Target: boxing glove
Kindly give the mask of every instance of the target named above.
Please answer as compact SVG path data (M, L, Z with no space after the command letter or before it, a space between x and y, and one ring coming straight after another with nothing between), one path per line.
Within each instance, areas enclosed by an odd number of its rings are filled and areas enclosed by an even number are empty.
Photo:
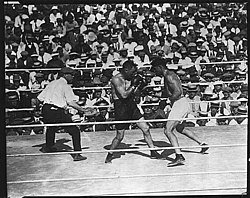
M141 90L143 90L147 85L148 84L144 78L142 78L142 79L139 86L137 87Z
M133 86L138 87L141 83L142 79L143 80L142 76L138 75L137 75L132 79L131 84Z

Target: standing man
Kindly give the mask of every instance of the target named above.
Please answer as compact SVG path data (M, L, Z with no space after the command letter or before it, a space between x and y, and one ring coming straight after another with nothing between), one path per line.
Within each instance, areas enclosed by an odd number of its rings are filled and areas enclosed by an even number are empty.
M143 116L137 106L134 100L134 93L139 89L143 87L142 83L142 79L137 75L137 69L136 65L133 61L129 60L124 62L123 67L120 72L116 75L112 77L111 81L112 97L113 95L115 114L115 120L119 121L132 120L130 119L139 120L144 120ZM123 123L119 123L121 124L116 124L116 128L117 132L116 136L113 140L111 146L111 150L115 149L123 139L125 130L129 128L129 124ZM146 142L150 148L154 148L153 141L150 132L148 124L144 122L140 122L142 123L137 123L137 125L142 131ZM151 158L158 159L165 159L159 153L155 151L151 151ZM109 152L106 158L105 163L111 163L113 155L113 153Z
M152 71L158 76L164 77L164 90L171 101L172 107L171 111L169 115L168 119L176 119L167 121L166 126L164 130L164 134L166 135L173 147L179 147L178 139L174 133L174 129L190 138L202 146L208 145L199 140L199 139L193 132L188 130L184 130L185 126L180 119L185 118L190 111L190 106L186 97L183 96L183 91L182 86L180 80L176 74L166 68L165 64L163 59L158 58L152 61ZM184 156L182 154L181 149L175 149L176 155L176 159L168 164L169 167L173 166L183 165L185 160ZM205 147L201 149L202 154L203 153L208 150L208 147Z
M70 114L65 114L65 110L68 106L72 107L80 112L84 112L84 109L76 103L77 97L75 96L71 87L69 84L71 84L74 76L75 71L71 68L67 67L63 67L60 71L61 76L59 79L55 80L48 84L44 90L38 95L38 99L43 103L42 112L44 119L44 124L63 123L71 123L72 121ZM57 126L52 126L47 128L46 137L46 146L43 150L43 152L55 152L57 148L53 147L55 143L55 134L58 128ZM75 126L62 126L72 137L74 151L81 151L81 145L80 130ZM74 161L78 161L87 159L84 157L79 154L74 154L73 157Z

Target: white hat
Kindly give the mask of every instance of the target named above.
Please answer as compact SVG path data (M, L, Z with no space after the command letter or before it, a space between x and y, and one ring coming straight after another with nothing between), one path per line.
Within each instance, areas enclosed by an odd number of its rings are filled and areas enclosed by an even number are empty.
M167 68L171 70L178 70L178 65L174 64L169 64L171 65L167 65Z
M76 65L76 61L72 60L68 62L68 66L69 65L71 66Z
M57 52L52 52L51 56L58 56L60 54Z
M145 48L141 45L137 45L139 46L136 46L134 50L137 51L143 50Z
M154 81L159 81L157 82L161 81L161 77L157 76L156 76L151 79Z
M214 94L211 88L212 87L207 87L204 92L203 95L211 95L212 96Z
M190 64L186 65L182 65L182 69L187 69L193 66L193 64Z
M54 6L50 9L53 10L58 10L58 7L56 6Z
M87 64L96 64L96 61L94 60L89 59L87 62Z
M155 92L160 91L161 91L161 87L155 87L154 86L153 91L157 91Z
M216 81L212 84L217 85L222 85L223 83L223 81Z

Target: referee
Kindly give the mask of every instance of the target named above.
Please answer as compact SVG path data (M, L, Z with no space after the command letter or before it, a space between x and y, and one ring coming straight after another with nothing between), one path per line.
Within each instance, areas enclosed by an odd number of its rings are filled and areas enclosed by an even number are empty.
M70 114L64 113L67 106L72 107L80 112L84 112L84 109L76 103L77 97L75 96L71 87L69 84L71 84L74 76L75 71L71 68L67 67L63 67L60 71L60 78L49 83L43 91L39 94L37 98L43 103L42 112L45 124L62 123L70 123L72 122ZM46 138L46 146L41 150L44 152L55 152L58 150L54 147L55 141L55 134L58 128L57 126L51 126L47 127ZM63 126L64 129L72 136L74 151L81 151L81 145L80 130L75 126ZM74 161L78 161L88 159L79 154L74 154L73 157Z

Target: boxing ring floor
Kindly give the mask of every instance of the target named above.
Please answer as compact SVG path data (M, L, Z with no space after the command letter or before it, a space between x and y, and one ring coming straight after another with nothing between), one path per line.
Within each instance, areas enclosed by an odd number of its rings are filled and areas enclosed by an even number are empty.
M118 195L188 195L241 194L246 192L247 184L247 146L234 146L230 147L213 147L208 150L206 154L199 153L200 148L181 149L186 159L185 165L173 167L166 167L169 160L174 159L175 155L172 150L158 151L168 158L165 160L149 159L149 151L120 152L115 153L115 157L111 164L105 164L104 161L107 153L83 153L87 160L74 162L70 154L37 156L7 157L7 185L8 197L13 198L25 196L49 196L53 195L62 196L71 196L75 195L79 196ZM218 145L247 144L247 125L243 126L224 126L188 128L195 132L198 136L210 145ZM45 144L45 139L44 135L37 135L33 136L7 136L7 155L16 154L21 154L42 153L38 150ZM111 142L115 135L115 131L97 132L88 133L88 138L83 133L81 137L83 151L109 149ZM143 136L140 130L126 131L123 143L118 147L122 149L148 148L143 139ZM56 133L56 147L61 150L71 150L72 146L71 136L66 133ZM163 133L163 129L151 129L151 133L156 147L170 147L169 142ZM176 132L176 134L179 139L180 146L198 146L195 142Z

